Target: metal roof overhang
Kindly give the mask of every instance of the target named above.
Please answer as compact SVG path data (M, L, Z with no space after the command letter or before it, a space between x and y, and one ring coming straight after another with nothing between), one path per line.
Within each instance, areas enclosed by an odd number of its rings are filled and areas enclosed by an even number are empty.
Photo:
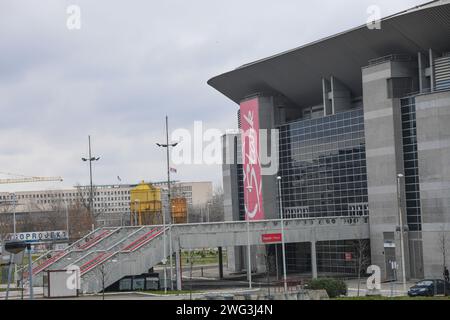
M332 75L338 78L350 88L355 96L362 96L362 83L361 68L368 65L369 60L391 54L409 54L415 57L419 51L426 52L431 48L437 53L450 52L450 1L437 1L382 19L380 30L371 30L365 25L337 35L249 64L210 79L208 84L238 104L247 96L257 93L268 93L275 92L283 95L298 106L310 106L322 103L322 85L321 78Z

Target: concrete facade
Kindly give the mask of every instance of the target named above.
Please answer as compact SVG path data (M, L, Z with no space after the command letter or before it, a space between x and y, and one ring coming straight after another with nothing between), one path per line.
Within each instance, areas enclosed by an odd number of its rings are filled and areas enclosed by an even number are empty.
M420 184L423 229L422 233L423 247L424 273L424 277L440 276L443 272L443 267L449 265L448 251L450 244L450 128L449 124L450 118L450 91L440 92L420 95L416 97L417 131Z
M417 74L411 61L403 62L393 60L367 67L362 69L363 91L365 121L367 166L368 176L369 204L371 228L371 242L372 262L382 268L385 279L389 279L389 258L385 253L385 245L390 239L391 234L395 235L395 248L400 248L400 239L397 229L399 225L399 203L397 191L397 175L404 173L403 161L402 126L400 104L400 97L390 96L388 86L391 79L412 77ZM400 190L403 221L406 221L406 215L404 190L401 186ZM396 249L395 260L401 261L400 251ZM405 261L405 266L407 278L409 276L409 262ZM405 252L408 252L408 240L404 240ZM400 278L402 268L398 268Z
M368 211L370 223L369 235L371 263L381 267L383 280L402 279L404 274L407 279L442 278L444 266L449 267L448 254L450 250L450 105L450 18L450 4L446 1L434 1L382 20L382 29L374 32L363 26L241 67L213 78L208 83L239 105L250 97L258 97L261 107L259 112L264 129L287 127L285 137L280 137L285 149L280 151L280 162L287 166L283 171L289 181L282 189L290 195L283 197L283 207L291 206L285 214L297 212L305 216L350 216ZM344 118L353 110L362 110L364 117L364 140L361 144L364 151L364 159L358 159L367 170L367 185L358 180L359 190L367 193L367 202L351 204L346 197L355 190L347 190L344 184L357 178L361 168L348 166L349 141L359 134L351 128L358 120ZM324 269L324 264L346 265L343 256L351 258L343 238L336 234L328 249L312 246L310 250L292 249L290 253L293 266L305 260ZM239 193L239 167L228 164L224 169L224 179L227 214L228 219L238 219L242 198ZM263 177L264 205L267 219L275 219L278 210L277 183L273 176ZM319 213L310 207L320 198L323 208ZM354 177L345 173L344 169L359 172ZM327 171L334 160L332 175ZM332 143L339 147L332 150Z

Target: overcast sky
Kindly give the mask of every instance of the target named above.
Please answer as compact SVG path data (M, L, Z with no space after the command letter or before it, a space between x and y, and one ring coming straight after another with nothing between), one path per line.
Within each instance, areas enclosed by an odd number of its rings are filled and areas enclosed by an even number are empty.
M94 154L102 158L94 167L94 182L98 184L115 184L119 175L124 183L136 183L141 180L156 181L165 179L165 154L155 146L155 142L164 141L164 116L169 115L171 129L181 128L192 129L194 121L203 121L205 128L236 128L236 105L206 84L208 79L246 63L278 53L363 24L367 21L367 7L379 4L383 17L420 4L425 0L368 1L364 0L323 1L275 0L166 0L162 1L64 0L0 0L0 172L10 172L33 176L63 176L64 183L12 185L0 185L0 191L10 191L65 187L89 182L88 166L79 159L87 154L87 136L91 134ZM209 180L221 184L221 169L218 165L178 166L177 180L192 181ZM75 4L81 8L81 30L67 30L67 6Z

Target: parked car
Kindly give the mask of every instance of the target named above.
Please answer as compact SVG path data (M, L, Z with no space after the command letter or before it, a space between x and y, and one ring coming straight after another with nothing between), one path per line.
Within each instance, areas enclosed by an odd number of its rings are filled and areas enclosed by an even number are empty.
M446 295L450 295L450 283L440 279L426 279L416 283L408 292L409 297L419 296L423 296Z

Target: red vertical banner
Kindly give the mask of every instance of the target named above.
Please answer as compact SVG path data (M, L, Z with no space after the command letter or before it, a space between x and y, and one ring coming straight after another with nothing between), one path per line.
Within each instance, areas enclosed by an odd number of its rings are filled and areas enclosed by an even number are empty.
M244 197L246 220L263 220L264 218L263 200L262 193L262 180L261 173L259 132L260 128L259 119L259 102L258 97L241 103L240 107L241 123L241 131L242 149L244 182Z

